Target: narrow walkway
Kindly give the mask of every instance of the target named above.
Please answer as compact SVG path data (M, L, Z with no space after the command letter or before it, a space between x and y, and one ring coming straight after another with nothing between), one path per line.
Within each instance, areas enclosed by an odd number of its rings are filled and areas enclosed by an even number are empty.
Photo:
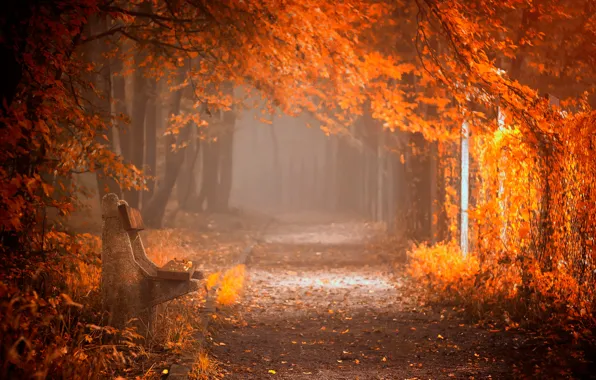
M386 259L376 252L368 251L362 241L355 245L354 235L363 239L375 228L368 226L340 223L312 227L296 225L280 227L265 239L269 242L255 250L249 262L247 284L239 318L215 332L212 353L221 364L228 379L375 379L508 378L512 366L506 358L513 342L511 335L493 333L468 326L446 312L434 312L415 304L403 279L390 272Z

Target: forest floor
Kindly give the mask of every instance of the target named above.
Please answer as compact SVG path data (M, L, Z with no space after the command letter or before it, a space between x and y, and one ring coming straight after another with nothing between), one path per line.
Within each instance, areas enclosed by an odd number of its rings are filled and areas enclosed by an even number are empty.
M477 327L465 321L455 309L426 306L421 300L419 289L407 279L401 265L394 265L392 257L368 244L377 232L376 226L357 222L308 224L305 218L301 220L294 218L269 229L262 244L255 248L247 264L244 294L240 304L227 311L211 336L210 351L227 379L437 379L444 378L473 379L506 379L512 377L528 338L516 333Z

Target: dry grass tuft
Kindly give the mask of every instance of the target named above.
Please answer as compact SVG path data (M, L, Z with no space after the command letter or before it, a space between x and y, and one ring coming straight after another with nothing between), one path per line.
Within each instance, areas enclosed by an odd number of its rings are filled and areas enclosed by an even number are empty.
M189 294L180 298L159 306L158 318L151 342L151 346L159 346L165 348L166 350L178 353L191 349L196 340L196 335L202 332L201 311L202 302L198 300L204 300L204 292L197 294Z
M192 379L203 380L207 380L216 378L223 377L220 372L219 363L209 355L205 349L201 348L197 353L196 359L189 377Z

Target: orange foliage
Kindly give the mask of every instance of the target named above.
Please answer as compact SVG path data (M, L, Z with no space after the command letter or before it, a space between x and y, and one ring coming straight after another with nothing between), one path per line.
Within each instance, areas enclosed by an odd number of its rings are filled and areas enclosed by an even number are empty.
M209 290L213 289L213 288L219 284L221 276L221 273L219 272L209 274L206 281L206 288Z
M471 286L469 269L447 275L442 271L457 267L459 252L456 248L458 224L458 173L445 173L446 192L444 202L453 249L447 251L444 245L429 249L421 247L413 251L412 271L417 278L432 278L432 284L452 295L453 285L461 275L458 294L467 294L464 300L480 318L488 309L500 318L505 310L506 317L528 322L547 321L578 334L596 328L596 264L594 260L596 175L593 163L595 114L585 101L594 89L594 49L589 42L594 38L593 18L595 2L581 0L533 2L508 0L490 5L483 1L464 2L450 0L441 2L417 1L420 18L417 37L418 49L427 69L439 83L446 87L460 115L456 123L442 125L456 132L465 117L471 124L472 207L470 211L472 256L478 263ZM447 135L430 130L425 132L426 138L439 140L443 167L458 167L457 147L459 134ZM569 100L562 103L568 107L565 113L553 108L538 93L550 92ZM495 112L497 105L507 116L504 126L498 128Z
M313 112L327 132L351 124L366 106L385 128L422 132L426 138L441 141L444 154L455 140L463 116L474 124L472 153L478 167L475 192L476 206L472 211L474 254L464 260L453 246L421 247L412 253L414 275L483 303L514 300L538 316L553 314L573 330L594 326L596 170L593 164L595 114L585 109L564 119L538 99L537 91L551 88L564 78L576 84L566 94L577 103L578 91L592 90L594 74L594 2L590 0L543 1L509 0L379 1L236 1L232 2L64 0L38 3L24 0L22 6L7 5L8 12L0 17L2 59L8 66L0 92L0 252L0 307L5 317L0 324L1 351L5 375L69 377L103 371L119 354L94 355L110 350L98 343L107 335L123 334L101 324L97 295L99 271L97 238L65 234L58 220L48 223L48 212L67 216L78 204L81 191L72 180L75 173L94 172L100 181L111 177L121 189L145 187L142 172L113 151L112 126L123 118L112 114L111 85L100 73L112 70L111 59L124 62L123 69L110 76L126 76L139 69L146 78L166 78L172 90L191 92L192 111L171 116L171 135L192 120L200 127L206 124L197 110L204 105L225 110L246 99L230 99L229 84L266 97L270 105L291 114ZM217 301L223 304L234 304L244 281L244 267L237 267L223 274ZM38 272L54 273L59 280L45 295L17 287ZM498 132L487 116L497 103L509 114L508 127ZM456 236L457 192L448 187L446 193L451 236ZM178 254L177 247L163 246L149 252L161 263ZM496 66L495 56L506 62L509 72ZM520 84L521 61L529 79ZM563 59L551 59L551 51L563 51Z
M549 140L548 156L535 143L532 136L523 136L515 119L509 119L509 125L494 132L476 136L473 151L478 162L477 185L474 190L476 205L470 213L472 224L472 255L464 260L455 244L441 245L431 248L419 247L412 252L411 272L414 276L443 291L445 296L459 295L477 317L485 317L486 310L498 316L504 315L506 323L511 324L549 321L577 336L591 337L590 329L596 328L596 263L594 247L596 236L596 208L591 200L596 196L596 171L593 164L594 127L596 123L596 112L585 112L556 119L557 128L549 128L549 134L542 137Z
M519 274L518 285L529 299L538 303L534 306L537 311L558 311L569 326L569 320L595 323L593 314L596 310L596 296L594 289L596 263L592 247L595 236L596 209L590 202L596 195L596 172L592 164L593 158L594 129L596 112L584 112L554 120L552 125L542 124L548 132L541 136L544 145L535 145L533 136L523 136L514 126L497 131L492 139L485 142L480 150L481 188L485 195L475 213L475 217L478 221L477 234L478 250L485 268L509 266Z
M2 278L0 282L0 361L4 364L0 370L0 378L20 377L53 378L84 378L105 376L107 368L112 374L121 370L129 355L138 355L139 348L135 343L140 337L132 330L121 331L108 327L101 327L101 317L98 312L100 302L99 287L100 276L99 257L99 238L87 234L73 238L60 235L60 245L56 235L51 241L55 253L37 265L38 269L33 280L33 286L25 290L17 288L12 281ZM121 350L108 342L117 338L128 348ZM25 267L22 273L12 272L14 276L21 278L29 274Z
M224 273L221 279L221 282L219 286L216 300L219 305L228 306L235 304L238 300L244 283L245 275L245 265L237 265Z
M451 243L449 244L440 244L430 247L424 245L414 248L408 255L411 261L409 268L409 272L416 280L421 281L432 287L452 295L457 295L464 298L474 287L474 280L479 268L479 263L477 257L471 254L467 257L463 257L456 244Z

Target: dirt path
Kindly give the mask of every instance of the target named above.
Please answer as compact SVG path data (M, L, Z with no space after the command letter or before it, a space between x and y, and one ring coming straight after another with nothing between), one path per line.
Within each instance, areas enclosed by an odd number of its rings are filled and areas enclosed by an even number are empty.
M316 227L286 226L269 239L272 243L265 244L255 250L248 264L248 276L244 299L238 310L241 315L215 333L212 352L229 379L377 379L510 378L512 359L507 359L517 339L509 334L498 334L468 326L448 313L422 308L410 297L410 288L400 274L389 273L386 258L375 252L368 251L363 244L354 244L350 225L329 225ZM333 236L332 245L326 245L320 235ZM340 244L342 235L350 237L349 244Z

